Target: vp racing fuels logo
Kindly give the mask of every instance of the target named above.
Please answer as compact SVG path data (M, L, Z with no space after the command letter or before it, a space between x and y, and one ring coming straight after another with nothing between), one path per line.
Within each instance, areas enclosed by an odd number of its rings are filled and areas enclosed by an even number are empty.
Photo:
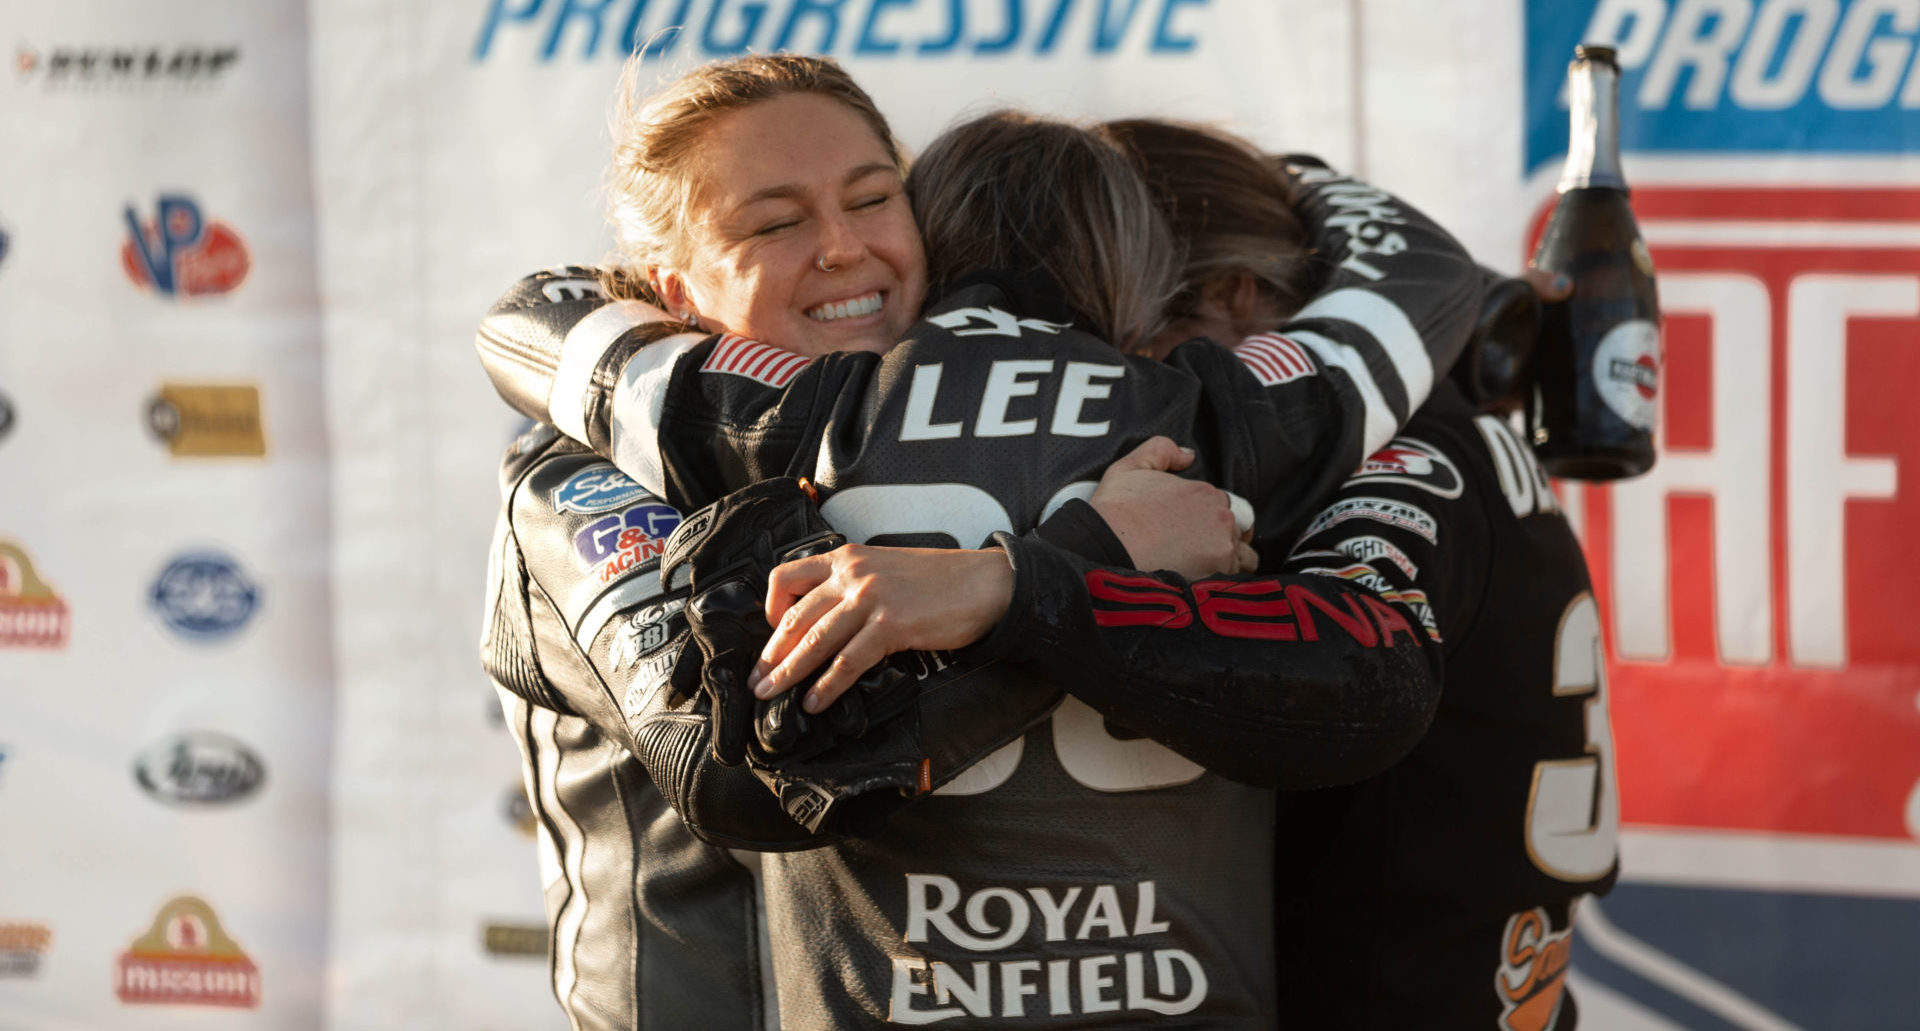
M575 535L575 548L584 566L603 584L611 583L644 563L658 558L664 549L666 538L680 523L681 515L668 505L643 494L648 500L590 523Z
M249 252L237 233L224 223L205 218L198 202L184 195L160 195L155 216L143 221L130 204L124 213L128 237L121 250L122 263L129 278L138 286L172 298L230 293L247 277L250 266Z
M227 934L210 905L194 896L179 896L163 905L148 931L134 941L128 951L120 955L115 974L115 991L124 1004L179 1004L255 1008L260 1003L261 979L256 965Z

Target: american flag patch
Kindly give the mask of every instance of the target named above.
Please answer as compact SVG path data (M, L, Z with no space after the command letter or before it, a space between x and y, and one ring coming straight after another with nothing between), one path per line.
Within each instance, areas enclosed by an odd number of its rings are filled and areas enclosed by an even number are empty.
M722 373L742 376L775 388L782 388L802 369L810 363L811 358L733 334L723 336L701 368L702 373Z
M1316 368L1302 346L1287 338L1273 334L1260 334L1245 338L1234 352L1264 386L1273 386L1316 373Z

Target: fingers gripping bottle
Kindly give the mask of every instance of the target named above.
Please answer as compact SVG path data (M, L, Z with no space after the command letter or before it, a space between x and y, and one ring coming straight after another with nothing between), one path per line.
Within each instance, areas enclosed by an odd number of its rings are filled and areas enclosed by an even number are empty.
M1536 267L1569 276L1574 290L1568 301L1547 305L1536 357L1535 450L1549 474L1568 479L1609 480L1641 475L1653 466L1661 359L1658 306L1653 265L1628 203L1628 188L1620 169L1617 110L1618 68L1612 47L1581 45L1569 67L1570 134L1568 158L1557 204L1532 261Z

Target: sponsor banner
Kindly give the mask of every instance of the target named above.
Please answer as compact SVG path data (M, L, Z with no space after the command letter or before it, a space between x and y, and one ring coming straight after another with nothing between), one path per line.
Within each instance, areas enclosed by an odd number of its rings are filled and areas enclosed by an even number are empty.
M1627 152L1780 152L1845 155L1920 151L1920 77L1914 63L1920 20L1907 5L1876 0L1526 0L1525 169L1529 173L1567 153L1566 69L1576 43L1615 45L1620 63L1620 139Z
M1079 4L1071 0L1009 0L989 5L948 0L871 0L855 3L842 0L679 0L672 4L633 0L585 5L561 0L488 0L470 55L474 62L532 57L541 62L618 62L640 49L649 61L706 60L752 52L792 50L855 59L921 64L984 56L1001 61L1072 56L1143 58L1191 54L1199 45L1200 13L1211 0L1136 0Z
M70 630L70 615L66 602L51 585L41 579L24 547L0 538L0 648L61 648L66 645Z
M206 551L184 554L168 563L148 591L148 603L169 629L190 640L205 642L228 638L245 626L259 607L259 591L234 560L218 552Z
M186 731L156 743L136 757L134 771L136 781L151 796L163 802L187 806L227 804L245 800L258 791L265 779L264 764L252 750L235 738L212 731Z
M249 384L218 385L165 383L148 407L148 423L153 433L168 446L169 453L177 457L262 457L267 453L262 423L259 387Z
M151 926L117 959L114 990L123 1003L219 1006L252 1009L260 1005L262 986L259 970L238 944L228 935L211 906L195 896L179 896L162 905Z
M127 276L136 286L169 297L193 297L230 293L245 280L251 264L248 250L238 233L225 223L206 216L196 199L183 194L164 194L159 197L152 217L143 217L130 203L123 212L128 236L121 248L121 261Z

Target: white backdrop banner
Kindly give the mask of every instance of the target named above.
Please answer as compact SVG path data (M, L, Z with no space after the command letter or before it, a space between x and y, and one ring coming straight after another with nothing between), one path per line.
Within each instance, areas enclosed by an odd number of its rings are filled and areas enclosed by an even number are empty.
M238 2L122 3L9 5L11 66L0 78L0 235L0 395L0 720L0 1025L9 1028L207 1028L210 1012L231 1028L320 1028L326 958L332 689L326 457L308 141L307 26L299 5Z

